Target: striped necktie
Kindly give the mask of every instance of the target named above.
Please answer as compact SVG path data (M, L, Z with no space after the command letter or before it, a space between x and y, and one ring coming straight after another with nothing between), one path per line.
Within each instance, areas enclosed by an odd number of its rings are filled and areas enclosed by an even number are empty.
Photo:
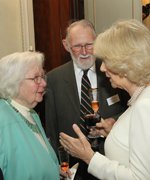
M83 70L83 74L81 82L81 97L80 112L80 126L82 131L86 136L88 132L85 126L85 122L84 118L85 114L89 114L93 113L93 111L91 107L91 104L89 96L89 90L91 87L91 85L87 75L89 69L84 71Z

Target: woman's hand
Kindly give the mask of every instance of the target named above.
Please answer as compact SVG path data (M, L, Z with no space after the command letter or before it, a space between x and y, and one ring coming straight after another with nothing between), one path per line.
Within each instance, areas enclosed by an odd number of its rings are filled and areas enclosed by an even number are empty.
M69 168L66 173L65 171L64 173L63 169L62 171L60 166L60 168L60 175L63 177L67 177L71 178L72 173L71 172Z
M96 130L97 128L96 133L100 135L100 136L107 137L107 136L111 130L113 126L116 121L112 118L108 118L108 119L103 120L105 119L101 119L101 122L97 123L96 124Z
M94 152L91 148L91 147L90 143L89 143L84 135L81 131L79 127L75 124L73 124L73 128L78 137L79 138L74 138L62 132L60 134L60 141L61 145L65 148L68 153L75 157L79 158L86 162L88 165L90 161L94 154Z

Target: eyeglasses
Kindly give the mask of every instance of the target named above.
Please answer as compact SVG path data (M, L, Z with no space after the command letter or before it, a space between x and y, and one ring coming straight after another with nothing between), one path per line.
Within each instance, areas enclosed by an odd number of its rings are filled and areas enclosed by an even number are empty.
M41 80L45 80L46 82L47 77L46 79L46 75L41 75L43 76L36 76L33 78L25 78L25 80L31 80L35 82L37 84L39 84L43 81Z
M81 50L83 47L87 50L92 50L93 48L93 42L91 43L87 43L83 45L79 44L77 45L71 46L71 48L73 52L77 52L81 51Z

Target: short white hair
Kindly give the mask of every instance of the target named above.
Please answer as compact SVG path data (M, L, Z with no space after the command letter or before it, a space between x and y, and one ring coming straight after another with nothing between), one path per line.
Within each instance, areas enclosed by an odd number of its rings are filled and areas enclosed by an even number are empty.
M0 59L0 98L5 98L5 99L9 98L13 98L17 96L19 92L20 83L21 83L25 76L27 72L34 64L43 66L44 60L44 56L42 53L38 52L33 52L28 51L24 52L17 52L6 56Z
M93 23L88 20L84 19L76 21L69 25L67 29L66 30L66 40L69 41L70 39L70 34L72 29L77 26L80 26L84 28L90 28L92 33L93 33L93 36L96 37L96 32L93 24L91 24Z

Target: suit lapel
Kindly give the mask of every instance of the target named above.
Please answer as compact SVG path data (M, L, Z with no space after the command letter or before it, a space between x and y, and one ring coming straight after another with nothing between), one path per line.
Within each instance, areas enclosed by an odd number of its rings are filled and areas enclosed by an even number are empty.
M67 70L64 75L64 79L65 87L67 95L67 96L70 100L71 104L69 104L73 106L73 110L75 110L75 113L79 113L79 111L80 103L78 94L77 85L75 77L74 69L72 60L71 62L68 63L68 67Z
M101 61L97 59L96 62L96 67L97 81L97 86L98 88L102 88L104 85L104 81L106 78L105 73L100 71Z

